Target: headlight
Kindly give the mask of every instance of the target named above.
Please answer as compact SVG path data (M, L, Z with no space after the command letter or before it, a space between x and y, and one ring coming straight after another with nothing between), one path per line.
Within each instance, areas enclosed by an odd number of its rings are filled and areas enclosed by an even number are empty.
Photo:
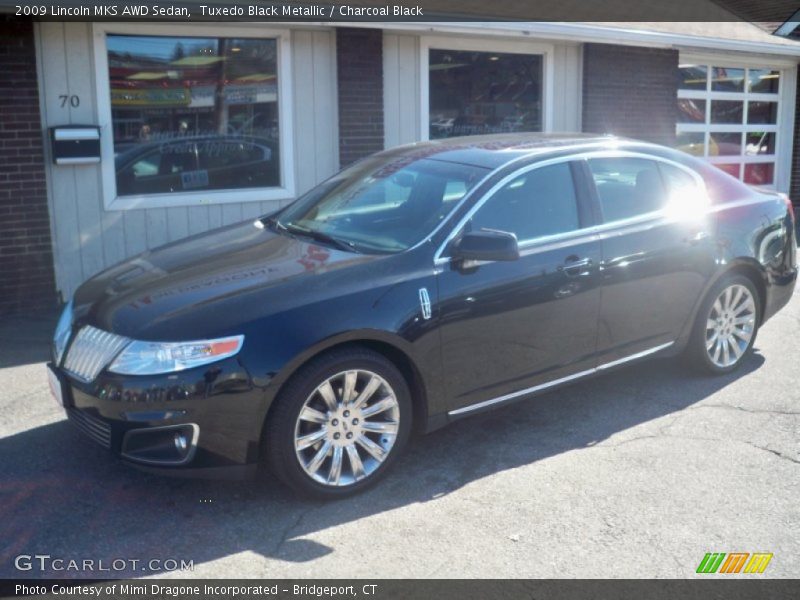
M55 332L53 341L55 353L55 357L56 365L60 365L62 358L68 342L71 331L73 310L73 303L71 299L66 305L58 321Z
M245 337L241 335L220 339L173 343L167 343L136 341L131 342L113 361L108 370L117 374L136 375L152 375L180 371L215 362L236 355L242 346Z

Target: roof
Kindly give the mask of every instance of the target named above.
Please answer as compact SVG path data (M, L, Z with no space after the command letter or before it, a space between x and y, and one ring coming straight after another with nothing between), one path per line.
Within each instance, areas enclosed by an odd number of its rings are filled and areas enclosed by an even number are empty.
M775 30L781 23L766 24L740 21L717 21L710 24L706 22L686 21L678 22L660 21L658 22L593 22L584 24L605 28L634 30L693 37L701 39L712 39L774 45L794 49L800 48L797 41L774 35L766 29Z
M475 166L494 170L518 158L586 146L609 146L616 143L636 143L632 141L607 135L601 136L594 134L566 133L514 133L450 138L414 143L389 150L381 154L396 159L394 164L401 163L406 164L414 160L432 159Z

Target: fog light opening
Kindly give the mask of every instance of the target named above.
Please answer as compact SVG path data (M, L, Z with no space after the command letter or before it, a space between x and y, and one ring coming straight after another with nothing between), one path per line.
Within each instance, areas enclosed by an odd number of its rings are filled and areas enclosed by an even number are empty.
M158 427L145 427L129 430L125 435L123 440L121 454L126 459L147 464L170 465L179 465L186 464L191 461L196 449L199 432L198 426L194 424L186 424Z

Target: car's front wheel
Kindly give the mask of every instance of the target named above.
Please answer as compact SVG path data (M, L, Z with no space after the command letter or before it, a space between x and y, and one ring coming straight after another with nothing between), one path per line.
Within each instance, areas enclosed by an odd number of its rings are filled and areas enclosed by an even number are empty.
M701 307L687 352L687 356L693 365L708 373L717 374L727 373L737 368L751 351L756 338L761 308L759 296L752 280L740 275L725 276L710 292Z
M301 494L324 498L344 497L360 491L377 481L395 460L408 438L411 424L411 402L408 386L399 370L382 355L365 348L351 348L331 352L315 359L299 370L282 391L267 423L265 443L270 466L277 476Z

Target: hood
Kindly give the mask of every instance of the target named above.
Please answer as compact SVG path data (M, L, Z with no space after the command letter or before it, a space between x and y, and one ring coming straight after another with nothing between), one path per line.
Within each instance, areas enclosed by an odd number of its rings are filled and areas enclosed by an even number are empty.
M142 254L100 273L82 285L74 295L75 322L92 324L102 329L136 339L153 340L185 339L213 332L223 334L237 304L245 296L264 305L269 294L272 305L289 286L294 290L292 302L300 302L293 284L302 283L302 288L312 291L321 284L326 275L384 258L346 252L297 238L281 235L247 222L191 237ZM209 314L216 315L210 323Z

